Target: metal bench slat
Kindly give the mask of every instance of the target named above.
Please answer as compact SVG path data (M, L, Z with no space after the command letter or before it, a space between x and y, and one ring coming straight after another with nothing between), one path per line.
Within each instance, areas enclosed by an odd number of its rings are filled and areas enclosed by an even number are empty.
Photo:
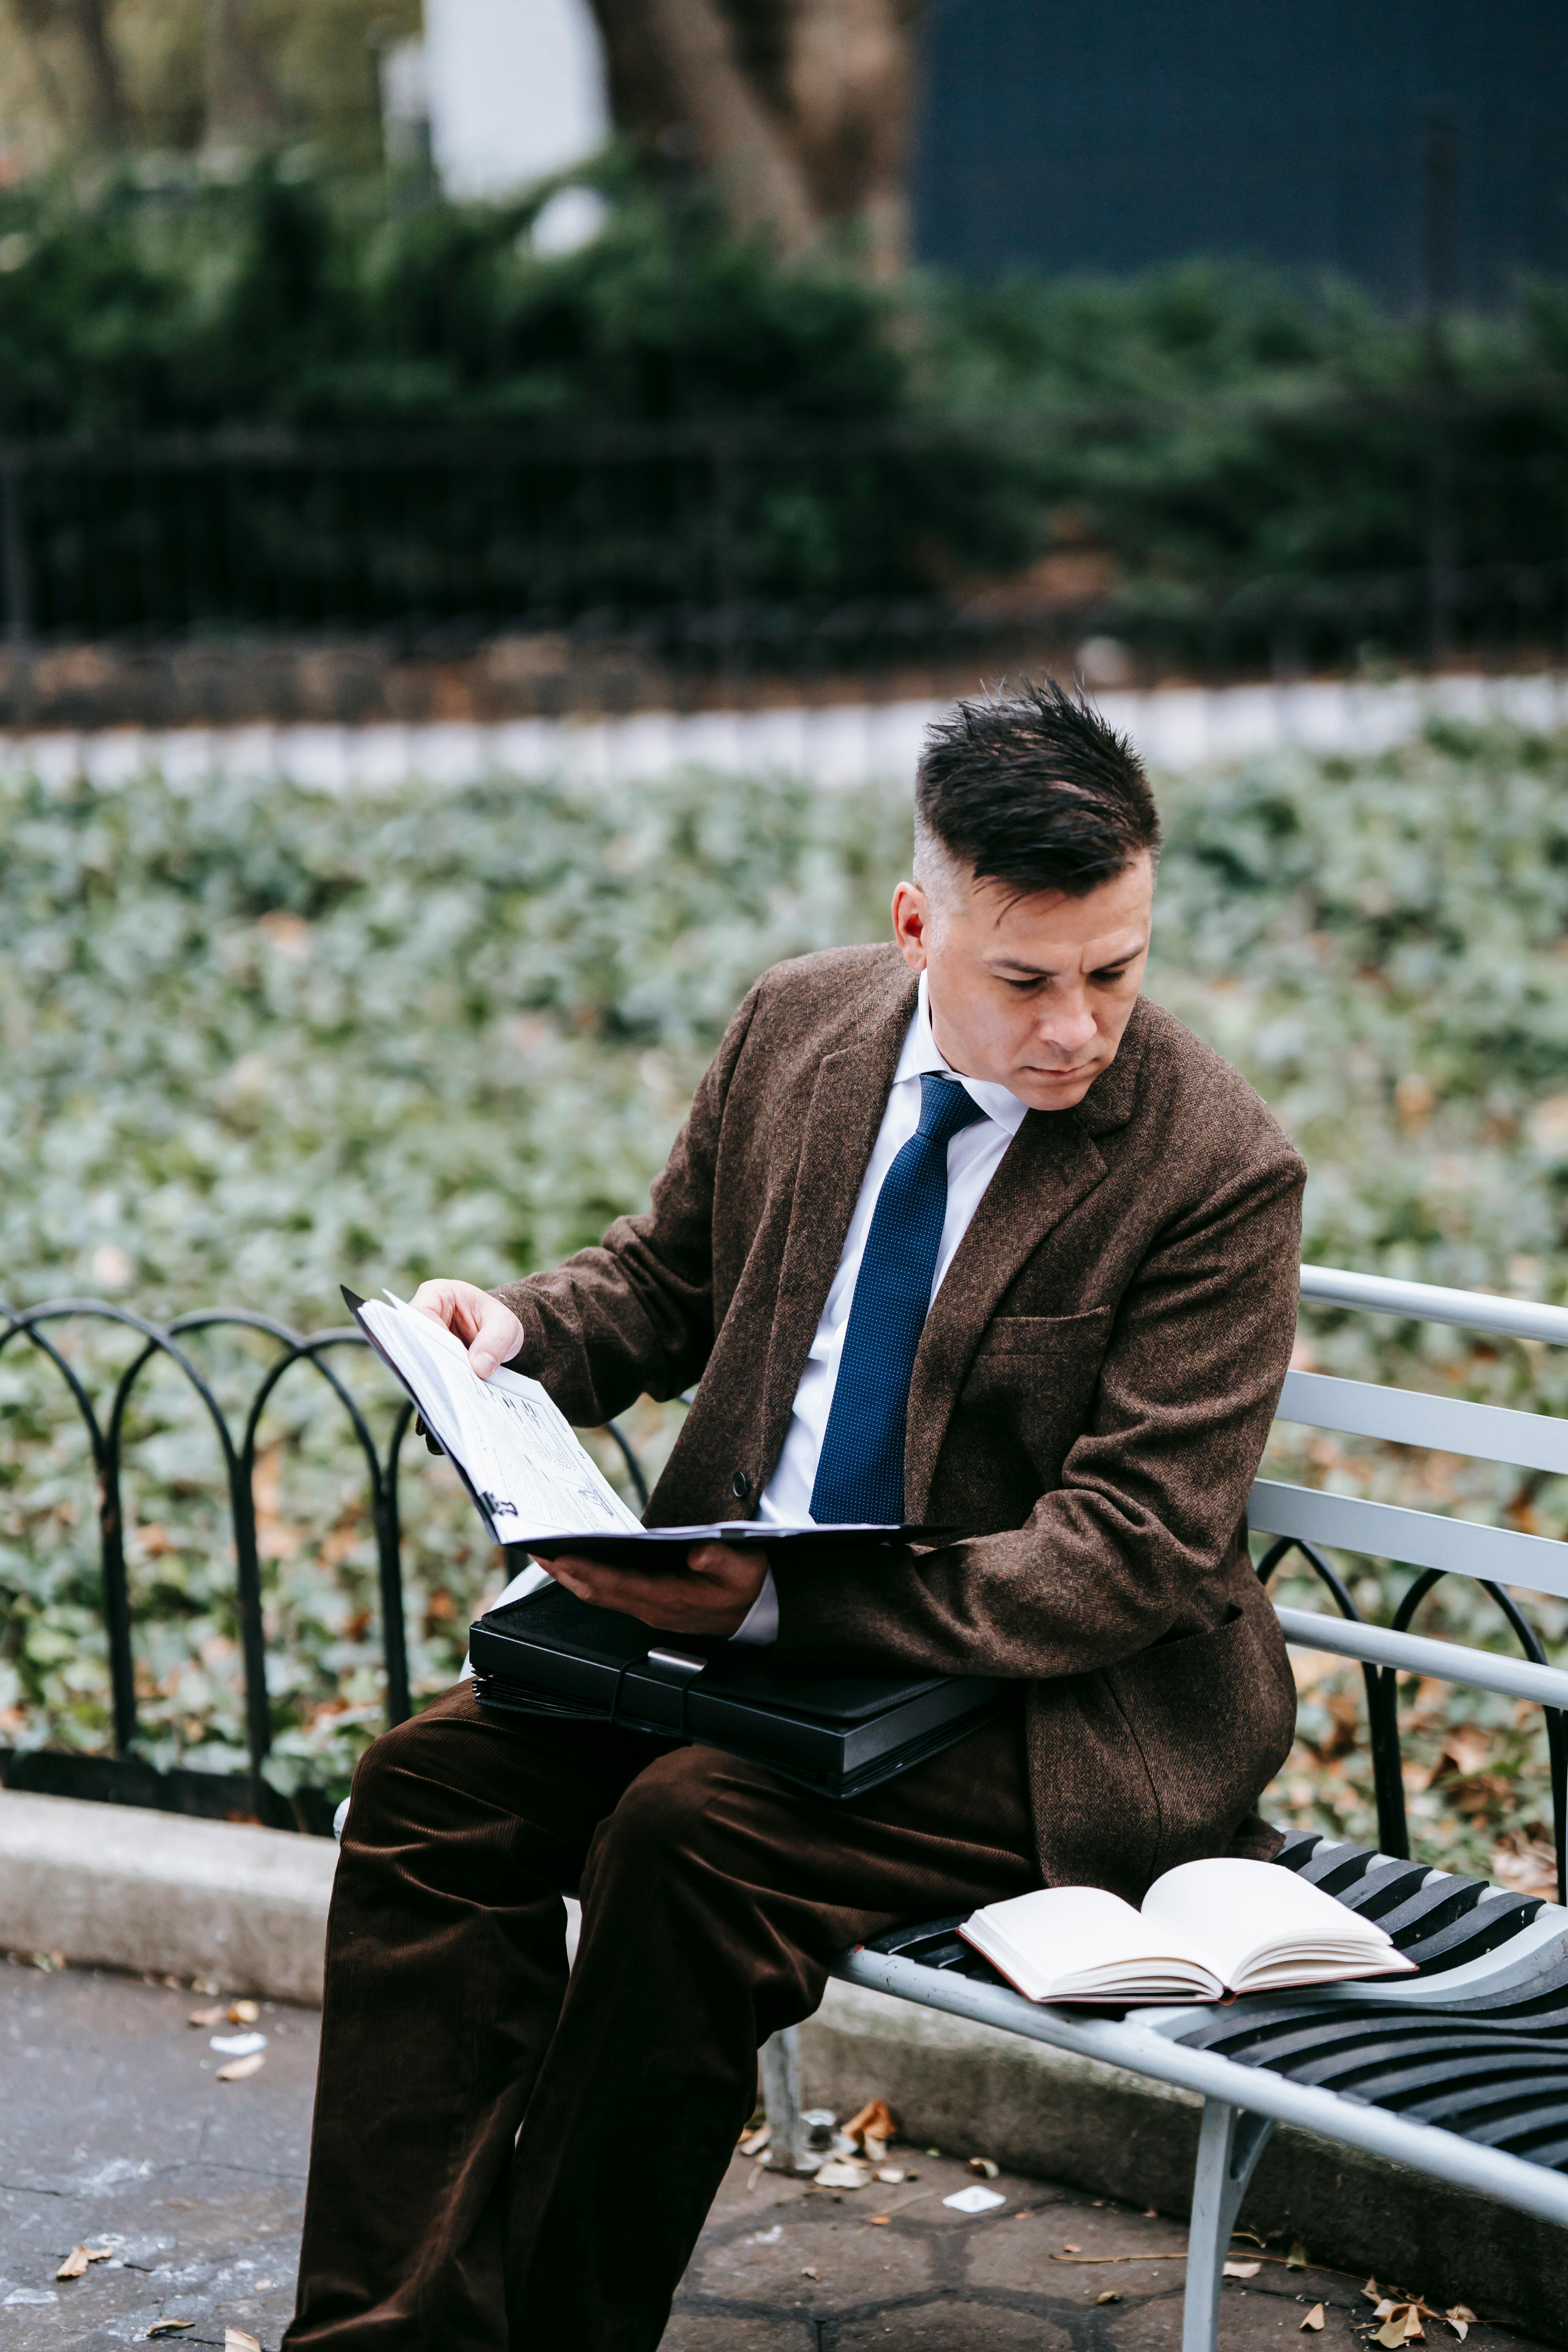
M1294 1423L1557 1474L1568 1474L1568 1423L1545 1414L1293 1370L1286 1377L1277 1418Z
M1440 1323L1495 1336L1538 1339L1551 1345L1568 1346L1568 1309L1488 1293L1469 1291L1304 1263L1300 1269L1300 1296L1305 1301L1394 1316L1406 1320Z
M1492 1892L1436 1934L1402 1940L1399 1948L1414 1961L1424 1977L1458 1968L1505 1946L1542 1908L1541 1899Z
M1568 1671L1443 1640L1412 1634L1317 1612L1279 1606L1276 1612L1289 1644L1458 1682L1550 1706L1568 1709ZM1470 1523L1445 1522L1448 1527ZM1568 1555L1568 1545L1557 1548Z
M1300 1865L1297 1874L1326 1894L1340 1897L1362 1879L1373 1857L1373 1850L1334 1846L1314 1855Z
M1415 1509L1300 1486L1290 1483L1261 1479L1254 1482L1247 1503L1248 1523L1262 1532L1322 1544L1363 1555L1568 1597L1568 1546L1557 1540Z
M1538 2081L1521 2064L1513 2078L1531 2085L1524 2093L1499 2089L1505 2078L1501 2074L1489 2083L1473 2079L1461 2087L1442 2084L1430 2099L1417 2098L1403 2103L1405 2111L1496 2146L1503 2145L1505 2133L1516 2137L1531 2130L1541 2138L1547 2116L1562 2112L1562 2103L1568 2095L1568 2071L1559 2067ZM1542 2097L1554 2098L1556 2106L1542 2108Z
M1395 1861L1379 1856L1362 1876L1348 1885L1337 1897L1359 1916L1379 1921L1417 1893L1430 1874L1430 1866L1418 1862Z

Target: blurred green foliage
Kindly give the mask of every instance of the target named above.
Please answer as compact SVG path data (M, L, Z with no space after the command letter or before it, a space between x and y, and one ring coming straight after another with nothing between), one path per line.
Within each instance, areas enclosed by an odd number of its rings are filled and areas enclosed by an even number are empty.
M1526 285L1510 314L1451 321L1438 378L1421 327L1381 316L1346 289L1309 289L1239 265L1189 263L1124 282L1011 280L982 288L921 275L877 290L831 257L785 265L725 227L700 194L671 195L612 154L593 175L609 205L602 233L573 254L537 253L530 230L553 183L512 204L400 203L382 181L322 178L297 156L268 161L231 185L184 170L76 187L38 181L0 193L0 430L23 435L274 429L344 432L552 426L580 435L628 426L744 431L753 452L779 445L765 481L728 488L733 580L764 596L901 593L1005 573L1051 548L1095 546L1128 575L1174 582L1402 570L1426 561L1435 381L1451 485L1455 562L1555 562L1568 530L1568 290ZM839 456L788 456L790 434L839 435ZM624 453L591 529L613 540Z
M908 854L908 796L891 787L828 796L796 782L693 773L636 788L519 781L344 798L239 782L52 790L12 776L0 795L0 1240L14 1302L107 1290L154 1317L223 1303L318 1328L337 1320L336 1285L406 1289L433 1271L490 1282L563 1255L642 1199L727 1015L756 972L782 956L884 933L886 894ZM1568 740L1449 729L1364 761L1283 753L1169 783L1152 989L1257 1084L1309 1158L1308 1258L1558 1300L1568 1291ZM377 1719L375 1578L361 1473L337 1405L297 1370L266 1423L258 1493L280 1775L337 1784ZM101 1745L107 1729L90 1470L53 1372L12 1348L0 1360L0 1736ZM216 1453L199 1408L175 1374L154 1373L131 1413L128 1517L145 1723L157 1757L233 1763L241 1718ZM1545 1780L1539 1724L1500 1701L1421 1693L1410 1753L1416 1835L1452 1858L1540 1875ZM1563 1412L1568 1367L1555 1353L1367 1318L1310 1313L1302 1344L1321 1369ZM1271 1453L1285 1474L1552 1534L1568 1533L1562 1482L1280 1429ZM416 1453L405 1465L406 1577L416 1688L443 1687L496 1565L444 1468ZM1275 1810L1370 1834L1368 1779L1343 1674L1314 1679ZM193 1340L226 1399L255 1386L264 1342ZM1428 1619L1470 1639L1505 1639L1484 1594L1453 1586ZM72 1360L98 1387L132 1343L68 1328ZM1347 1561L1367 1613L1385 1615L1408 1572ZM340 1360L384 1430L392 1401L374 1365ZM654 1466L679 1416L643 1406L634 1432ZM1542 1601L1536 1618L1554 1649L1568 1640L1563 1605Z

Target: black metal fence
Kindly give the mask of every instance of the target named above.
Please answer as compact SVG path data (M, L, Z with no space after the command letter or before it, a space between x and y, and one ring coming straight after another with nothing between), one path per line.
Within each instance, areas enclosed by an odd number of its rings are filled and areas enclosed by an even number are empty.
M1111 635L1142 676L1292 675L1382 659L1562 658L1568 625L1568 379L1459 389L1450 386L1067 408L1047 417L821 425L660 425L180 435L134 439L0 439L0 613L13 654L68 642L151 645L189 638L381 635L390 650L450 656L499 633L559 633L584 656L611 647L674 672L786 675L1032 654ZM1302 542L1286 567L1258 562L1264 509L1281 546Z
M86 1433L96 1478L102 1608L111 1696L112 1745L108 1755L47 1748L0 1751L0 1779L11 1787L220 1816L239 1811L273 1825L321 1833L331 1831L331 1801L323 1790L307 1786L285 1798L265 1771L273 1737L254 1487L261 1416L285 1374L300 1363L313 1370L342 1411L363 1460L377 1557L386 1723L395 1726L412 1712L404 1609L398 1487L400 1457L414 1413L406 1399L399 1400L386 1442L379 1447L362 1407L331 1361L336 1350L367 1347L354 1326L306 1336L258 1314L216 1310L192 1313L162 1327L101 1300L62 1299L19 1311L0 1307L0 1357L19 1339L33 1347L58 1372ZM156 1358L182 1372L210 1421L221 1451L233 1538L235 1599L244 1683L247 1772L242 1777L184 1769L157 1770L140 1755L132 1624L121 1500L121 1462L129 1410L139 1381ZM1395 1857L1409 1856L1409 1837L1401 1767L1398 1673L1363 1665L1380 1849ZM278 1349L237 1416L226 1413L211 1383L184 1343L192 1334L226 1328L264 1334ZM79 1317L129 1329L142 1341L100 1408L49 1328ZM1568 1900L1568 1727L1559 1710L1545 1709L1560 1900ZM1344 1618L1364 1622L1346 1582L1313 1547L1290 1538L1273 1544L1258 1565L1266 1583L1293 1550L1300 1552ZM1486 1589L1528 1658L1547 1664L1543 1646L1515 1596L1489 1582ZM1429 1570L1415 1579L1395 1609L1392 1629L1405 1631L1441 1575ZM646 1506L647 1485L625 1432L609 1425L637 1496Z

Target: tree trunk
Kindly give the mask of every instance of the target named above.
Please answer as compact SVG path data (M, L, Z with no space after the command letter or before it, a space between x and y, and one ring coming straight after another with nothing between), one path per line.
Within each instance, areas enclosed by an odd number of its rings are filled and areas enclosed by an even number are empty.
M124 96L117 61L108 37L102 0L69 0L69 14L82 58L83 85L88 136L97 143L118 146L123 142L125 129Z
M102 0L12 0L13 10L30 54L41 90L67 141L114 146L123 142L125 125L124 95L117 63L108 38Z
M906 243L905 178L912 78L911 43L919 0L593 0L608 58L612 110L618 126L654 154L693 161L712 179L731 218L742 226L769 226L784 252L798 254L838 228L857 238L872 275L889 276L903 263Z
M205 32L205 146L209 152L256 150L274 143L286 135L287 122L246 0L206 0Z

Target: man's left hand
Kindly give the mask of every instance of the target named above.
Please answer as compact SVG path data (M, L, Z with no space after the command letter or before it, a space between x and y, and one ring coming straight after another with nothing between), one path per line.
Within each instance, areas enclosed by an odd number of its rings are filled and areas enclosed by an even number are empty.
M728 1638L740 1629L760 1592L767 1572L767 1558L763 1549L709 1541L690 1548L685 1570L649 1572L568 1554L542 1563L562 1585L584 1601L627 1614L662 1631Z

